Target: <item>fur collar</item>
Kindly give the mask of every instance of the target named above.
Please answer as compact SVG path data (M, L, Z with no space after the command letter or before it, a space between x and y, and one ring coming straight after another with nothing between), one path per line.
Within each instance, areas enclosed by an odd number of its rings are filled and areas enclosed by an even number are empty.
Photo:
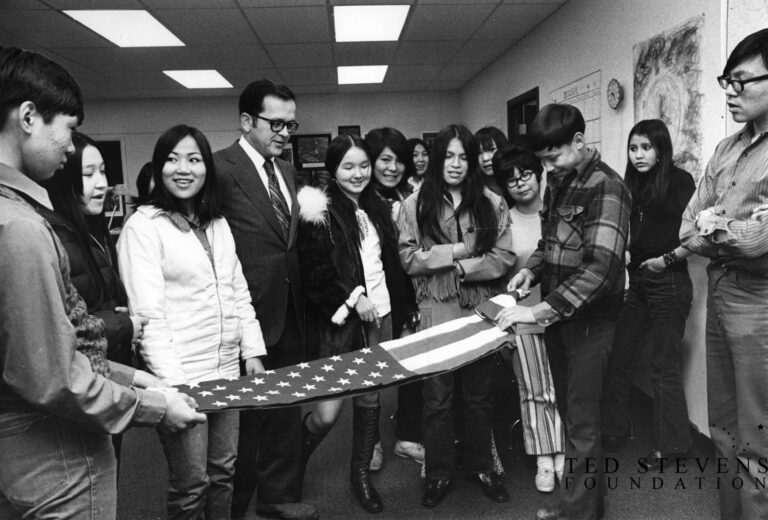
M302 221L318 225L326 224L329 202L329 197L324 191L318 188L310 186L303 186L297 194L297 199L299 206L299 217Z

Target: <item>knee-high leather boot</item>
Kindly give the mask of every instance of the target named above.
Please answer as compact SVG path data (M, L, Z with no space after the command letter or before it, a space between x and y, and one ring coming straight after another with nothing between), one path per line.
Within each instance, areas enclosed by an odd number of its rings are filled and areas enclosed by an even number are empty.
M353 411L353 427L351 468L350 481L354 493L363 508L370 513L377 513L383 510L382 500L370 481L369 466L376 438L376 432L379 419L380 407L365 408L354 406Z
M309 430L307 426L307 421L312 412L308 412L304 417L302 424L302 441L301 464L301 482L303 483L305 473L309 458L319 445L328 433L327 431L322 433L315 433Z

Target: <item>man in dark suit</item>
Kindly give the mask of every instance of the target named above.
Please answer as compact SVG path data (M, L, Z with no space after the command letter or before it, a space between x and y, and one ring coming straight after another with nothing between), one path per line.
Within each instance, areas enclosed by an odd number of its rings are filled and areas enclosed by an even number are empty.
M289 88L265 79L250 83L240 96L239 109L242 136L238 141L215 154L215 164L222 191L222 207L235 239L237 251L267 346L265 369L279 368L305 361L301 282L295 243L298 214L295 182L296 172L291 164L279 158L292 133L297 130L295 97ZM313 506L301 503L301 407L290 407L264 411L242 411L241 416L238 456L235 468L232 518L242 517L246 512L255 489L258 485L257 513L270 518L315 519L319 516Z

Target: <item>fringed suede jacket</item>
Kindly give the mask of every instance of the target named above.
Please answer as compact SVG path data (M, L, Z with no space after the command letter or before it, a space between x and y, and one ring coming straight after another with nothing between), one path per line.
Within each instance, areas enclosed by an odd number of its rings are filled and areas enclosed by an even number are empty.
M513 251L509 212L503 199L486 188L484 194L496 209L497 223L497 238L493 249L481 254L475 253L475 225L467 211L456 216L452 205L448 198L444 198L440 217L441 229L452 242L440 245L429 238L420 236L417 218L417 192L411 195L403 202L398 221L400 258L405 271L412 277L418 303L432 298L441 302L456 296L461 307L471 308L506 290L507 274L515 263L515 255ZM453 244L463 241L471 257L457 261L453 257ZM460 277L454 266L458 261L464 274Z
M307 186L301 189L297 196L300 212L297 242L306 306L308 350L310 357L326 357L363 348L366 344L364 325L353 308L349 310L345 304L357 287L365 288L365 276L359 249L359 241L353 237L360 232L354 203L343 194L335 182L331 182L326 191ZM401 330L408 314L416 310L413 288L399 263L393 221L386 217L381 224L392 226L388 233L375 224L380 243L382 260L392 311L393 332ZM386 203L382 198L380 203L386 207ZM389 215L388 206L384 214Z

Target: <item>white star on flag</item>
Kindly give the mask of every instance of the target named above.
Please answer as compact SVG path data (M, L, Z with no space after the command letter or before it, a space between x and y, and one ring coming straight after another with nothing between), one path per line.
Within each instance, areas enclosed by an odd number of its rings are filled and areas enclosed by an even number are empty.
M209 391L202 391L197 393L203 397L209 396L213 395L213 393Z
M308 391L317 389L316 388L316 385L306 384L303 387L303 388Z
M361 358L356 358L352 361L356 364L363 364L366 362Z
M348 379L340 378L337 382L342 385L346 385L350 384L350 380Z
M342 390L342 388L336 387L330 387L328 390L332 392L338 392Z
M300 377L300 374L297 372L290 372L288 375L289 377L294 378Z
M251 388L243 387L238 390L242 393L251 392L253 392L253 389Z
M353 369L347 369L346 372L346 374L351 376L353 375L357 375L357 370Z
M235 400L240 400L240 396L236 395L229 395L225 397L227 398L234 401Z
M254 385L258 385L263 384L265 380L261 378L256 378L251 381Z
M275 370L267 370L263 373L268 374L275 374Z
M291 394L298 398L302 397L306 397L306 394L304 393L299 392L295 392Z
M309 368L309 363L303 362L299 364L298 363L298 367L302 369Z
M267 393L271 395L278 395L281 393L277 390L270 390L265 393Z
M312 378L315 382L324 382L325 380L326 379L322 376L317 375Z
M288 382L281 381L277 383L277 386L284 387L289 387L291 386L289 382Z
M373 351L369 348L368 347L358 350L362 353L367 354L369 354Z
M363 385L368 386L373 386L374 384L373 382L366 380L365 379L362 383Z
M211 404L221 407L222 406L227 406L227 404L226 402L216 401Z
M190 389L197 388L199 387L199 383L191 383L188 385Z
M343 360L342 359L342 357L337 355L330 357L329 359L335 362Z
M369 377L374 378L381 377L381 374L378 372L371 372L369 375Z
M252 398L254 399L261 402L261 401L265 401L269 398L263 395L257 395Z
M376 363L376 366L381 369L387 368L388 366L387 362L383 361L379 361L381 362Z
M224 386L218 385L211 390L216 391L226 390L226 387Z
M334 367L331 365L326 365L328 364L321 366L321 369L327 372L330 371L334 370Z
M394 379L399 380L403 379L405 376L402 374L397 374L393 376Z

